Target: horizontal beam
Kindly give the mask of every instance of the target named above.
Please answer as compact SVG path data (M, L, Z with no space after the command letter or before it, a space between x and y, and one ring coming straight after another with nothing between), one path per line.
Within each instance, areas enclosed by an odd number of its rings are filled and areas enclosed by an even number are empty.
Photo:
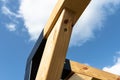
M70 61L70 63L71 71L78 74L86 75L87 76L96 78L102 80L120 80L120 76L110 73L97 69L83 64L77 63L79 62Z
M58 0L58 1L55 7L52 12L52 13L47 22L44 28L44 36L47 38L49 35L54 26L58 19L60 15L64 8L65 9L66 8L74 12L76 15L74 18L74 20L73 25L74 25L81 15L87 6L89 4L90 0Z
M74 74L68 79L71 80L93 80L93 78L85 75L74 73L76 74Z

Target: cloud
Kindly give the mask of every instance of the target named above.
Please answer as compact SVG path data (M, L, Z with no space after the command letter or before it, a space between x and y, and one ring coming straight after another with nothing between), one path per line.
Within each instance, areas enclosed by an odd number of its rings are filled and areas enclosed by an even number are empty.
M19 19L22 18L21 15L19 14L19 12L18 13L16 13L10 10L12 10L12 8L10 8L10 6L8 7L8 2L10 4L10 1L9 0L1 0L2 1L2 5L1 5L1 13L6 16L6 19L5 20L7 20L8 19L8 21L4 21L3 24L5 24L6 27L9 31L16 31L16 27L19 24ZM18 11L16 10L16 12ZM4 19L4 16L3 16ZM18 10L19 11L19 10ZM9 22L8 22L9 21Z
M10 31L16 31L16 25L12 23L8 24L7 23L6 28Z
M97 30L101 30L102 26L103 28L104 22L107 18L107 15L113 14L116 11L120 4L120 0L91 0L91 2L83 14L80 18L78 22L75 26L73 32L71 42L70 41L71 46L77 46L75 45L79 46L86 42L87 41L93 39L95 37L94 32ZM45 0L21 0L20 10L19 11L22 16L24 20L25 24L24 24L31 38L31 40L35 40L37 39L45 24L54 6L57 1L58 0L49 0L51 1Z
M0 1L5 2L7 2L7 0L0 0Z
M31 40L35 40L37 39L45 24L51 12L51 11L55 4L57 0L50 0L52 1L44 0L33 0L35 1L31 0L21 0L20 13L22 15L25 22L25 24L24 24L27 29L28 29L28 33L30 34Z
M114 61L114 65L105 67L104 66L103 70L114 74L120 75L120 51L118 51L114 54L116 54L116 56L114 56L114 60L112 61Z
M103 70L114 74L120 75L120 57L119 57L116 62L113 66L104 67Z
M75 45L73 46L79 45L79 46L86 42L87 41L93 39L95 36L95 31L97 30L101 30L104 26L104 22L107 18L107 15L113 14L116 10L118 7L119 4L120 6L120 0L98 0L100 1L96 0L92 0L92 1L84 12L82 16L80 18L78 22L74 28L71 42L71 45Z
M120 55L120 51L119 51L117 52L115 53L119 55Z
M19 14L17 14L13 12L5 5L3 5L1 9L2 9L2 13L5 15L10 16L8 17L13 16L17 18L20 18L22 16Z

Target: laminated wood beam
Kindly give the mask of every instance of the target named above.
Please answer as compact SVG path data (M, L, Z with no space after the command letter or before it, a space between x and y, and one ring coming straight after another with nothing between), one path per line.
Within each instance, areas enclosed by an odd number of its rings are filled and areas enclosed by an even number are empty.
M84 75L76 73L72 75L68 80L102 80L97 78L96 78Z
M71 71L75 73L80 74L91 77L95 78L99 80L120 80L120 76L110 73L97 69L86 65L82 64L72 61L70 61L70 63ZM68 78L68 80L69 80L69 79ZM88 78L88 80L89 80L89 79Z
M45 47L41 61L39 68L37 73L36 80L59 80L61 76L62 71L65 59L67 50L69 43L70 38L72 30L72 26L75 14L71 10L65 9L64 9L61 14L53 29L48 37Z
M64 9L66 9L75 14L73 19L72 20L72 26L74 26L74 25L87 6L90 1L91 0L58 0L58 1L53 11L46 24L39 38L32 51L29 57L28 57L26 70L25 75L25 80L34 80L36 76L39 65L40 64L43 53L44 47L46 45L46 41L48 38L48 37L53 29L61 14ZM62 42L63 44L65 43L63 42ZM66 20L65 22L67 22Z
M87 6L89 4L90 0L58 0L58 1L55 7L52 12L52 13L49 18L44 28L44 35L46 39L49 35L54 26L58 19L60 15L64 8L65 9L66 8L72 11L76 14L74 18L73 25L74 25L81 15Z
M76 74L74 74L67 80L92 80L93 78L94 77L90 77L85 75L74 73Z
M38 71L37 73L36 80L59 80L61 76L62 71L65 59L67 50L69 44L70 36L71 36L72 28L83 12L90 1L91 0L58 0L58 2L55 7L47 23L44 28L43 32L44 36L47 40L44 50L43 54Z

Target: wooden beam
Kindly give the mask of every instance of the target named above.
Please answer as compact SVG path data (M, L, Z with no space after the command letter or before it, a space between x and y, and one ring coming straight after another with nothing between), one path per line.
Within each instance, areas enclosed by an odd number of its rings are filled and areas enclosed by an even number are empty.
M72 28L83 12L90 1L91 0L58 0L58 2L55 7L45 27L43 33L44 31L44 36L47 40L46 44L41 61L36 78L36 80L59 80L61 76L62 71L67 50L69 43L70 38L72 30Z
M75 13L76 13L73 24L75 24L77 20L78 20L80 16L83 12L87 6L89 4L90 0L58 0L58 1L55 7L52 12L52 13L47 22L44 28L44 37L47 38L48 37L50 33L57 21L60 15L64 8L66 8L74 12Z
M96 78L102 80L120 80L120 76L110 73L97 69L86 65L82 64L72 61L70 61L71 68L74 73L85 75L87 76Z
M102 80L97 78L96 78L84 75L76 73L74 74L68 79L66 80Z
M42 52L44 48L43 44L44 46L49 35L57 21L60 15L63 10L64 9L68 9L75 13L75 14L72 26L74 25L80 16L83 12L90 1L91 0L58 0L58 2L55 7L52 13L45 26L45 27L42 32L39 38L32 51L27 61L27 65L28 67L26 67L25 79L29 79L27 78L35 76L37 75L33 73L36 73L38 65L40 65L36 63L36 60L38 62L42 61L41 60L42 54ZM33 71L31 75L30 72L32 71ZM33 65L35 62L36 64L34 65ZM31 65L32 67L31 69L30 67ZM32 61L32 65L31 63L31 60ZM36 68L34 68L35 66Z
M92 80L92 77L91 77L84 75L76 73L72 75L68 80Z
M64 9L55 25L52 31L48 37L45 48L43 54L41 61L40 66L38 70L37 77L36 75L36 80L59 80L61 76L62 71L64 63L64 62L66 55L67 50L70 38L72 30L72 26L75 14L73 14L75 13L67 9Z

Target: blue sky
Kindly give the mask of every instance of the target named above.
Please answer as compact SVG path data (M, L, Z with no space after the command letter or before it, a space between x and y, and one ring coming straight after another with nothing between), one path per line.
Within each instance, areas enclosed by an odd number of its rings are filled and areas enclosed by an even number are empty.
M34 45L36 40L44 26L57 0L33 0L0 0L0 37L1 35L0 42L0 79L3 80L23 80L24 78L24 73L26 65L26 62L27 58L31 51ZM80 19L75 26L72 35L70 45L68 51L67 58L82 63L87 64L94 67L120 75L120 68L119 70L120 64L120 13L120 0L99 0L101 1L96 0L92 0L92 1L83 14Z

